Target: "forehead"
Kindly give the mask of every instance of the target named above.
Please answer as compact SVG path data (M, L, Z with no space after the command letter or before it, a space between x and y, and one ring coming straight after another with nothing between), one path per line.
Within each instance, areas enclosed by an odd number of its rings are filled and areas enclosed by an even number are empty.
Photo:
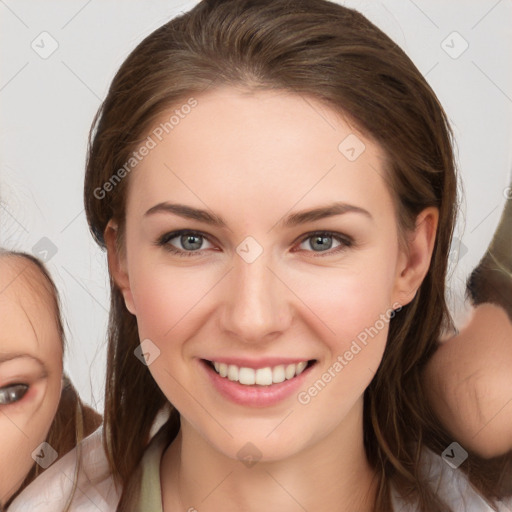
M46 292L43 283L43 277L33 263L20 258L0 257L0 326L0 356L7 353L25 354L45 360L59 354L62 346L55 317L55 306L48 292Z
M314 98L284 91L253 91L231 87L223 87L195 97L195 107L183 107L190 104L190 97L162 114L147 135L152 147L148 154L142 158L131 178L136 186L131 188L130 196L140 198L136 203L156 203L171 192L182 195L186 193L194 203L199 199L219 202L219 194L244 206L248 213L260 210L262 196L269 202L279 202L284 209L290 208L300 199L304 208L321 201L341 200L374 202L378 197L389 203L390 196L386 194L386 185L383 179L384 153L380 146L359 132L349 118Z

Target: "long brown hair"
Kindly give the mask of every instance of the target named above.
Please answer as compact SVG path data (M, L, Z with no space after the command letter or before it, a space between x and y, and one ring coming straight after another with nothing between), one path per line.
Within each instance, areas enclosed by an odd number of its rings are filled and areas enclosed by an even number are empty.
M102 422L101 415L83 403L69 378L64 373L62 391L57 410L49 429L45 440L57 453L57 460L79 445L80 441L99 427ZM44 263L32 255L21 251L8 251L0 248L0 258L4 259L8 264L24 266L22 272L28 271L25 282L46 307L51 308L63 350L65 349L66 341L59 292L49 272ZM24 480L17 490L4 505L6 509L23 490L45 470L38 464L34 463ZM69 510L75 489L70 496L63 512ZM79 465L78 463L75 469L75 486L78 477ZM78 462L81 457L77 457Z
M277 89L315 98L348 118L353 126L382 147L386 155L385 176L393 196L401 235L414 227L417 215L429 205L439 208L439 226L430 268L413 301L391 320L388 340L382 362L364 397L364 432L367 457L381 478L374 510L390 510L389 494L391 482L402 495L418 501L423 512L450 510L429 487L420 472L421 447L426 446L439 455L452 441L432 413L421 386L420 372L436 348L442 331L453 326L445 300L445 278L450 245L458 203L456 195L457 178L452 149L453 135L444 110L423 76L399 46L359 12L325 0L204 0L188 12L176 17L145 38L130 54L117 73L91 128L84 191L85 208L92 235L105 248L103 234L110 218L119 223L119 244L122 251L126 196L130 180L126 163L146 138L157 117L167 109L218 85L244 86L253 90ZM119 509L128 502L132 489L127 485L143 454L156 413L167 401L148 370L133 354L139 343L136 318L127 311L120 291L111 278L111 302L105 410L104 444L115 480L125 486ZM481 460L471 455L461 467L488 499L498 494L496 474L484 473L478 465ZM169 425L171 439L179 431L179 415L174 408Z

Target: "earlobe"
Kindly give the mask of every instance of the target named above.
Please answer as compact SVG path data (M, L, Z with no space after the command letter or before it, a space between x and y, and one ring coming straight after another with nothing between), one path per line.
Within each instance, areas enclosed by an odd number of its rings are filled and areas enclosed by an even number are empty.
M434 207L428 207L421 212L417 217L415 229L408 241L407 252L402 252L397 270L397 276L395 290L395 300L399 302L403 305L410 303L414 298L429 269L435 242L439 213L438 209Z
M108 265L110 274L123 295L126 307L131 314L136 315L130 284L129 278L126 266L126 259L123 253L119 250L118 237L119 233L117 224L111 219L106 226L104 233L104 238L107 250Z

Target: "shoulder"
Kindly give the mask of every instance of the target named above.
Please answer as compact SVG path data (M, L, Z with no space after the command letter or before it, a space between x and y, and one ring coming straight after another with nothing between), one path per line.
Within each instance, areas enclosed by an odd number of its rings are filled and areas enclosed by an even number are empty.
M9 508L9 512L20 512L32 509L41 512L58 512L65 509L69 499L73 495L69 512L115 512L119 498L119 493L110 474L107 460L102 443L102 428L100 427L86 438L75 448L47 469L18 495ZM77 477L77 485L74 495L72 490Z
M498 509L492 508L485 500L472 486L464 472L457 468L449 465L444 458L424 447L422 457L421 470L432 490L449 506L452 512L509 512L512 508L512 496L498 503ZM393 487L392 492L393 511L398 512L417 512L419 509L417 505L411 504L402 498ZM452 453L459 448L454 447Z
M425 388L437 415L447 429L468 448L486 459L503 455L512 449L512 409L509 390L512 386L512 374L510 370L512 363L512 322L506 311L499 306L492 304L481 304L474 308L466 323L462 326L460 333L442 343L427 365Z

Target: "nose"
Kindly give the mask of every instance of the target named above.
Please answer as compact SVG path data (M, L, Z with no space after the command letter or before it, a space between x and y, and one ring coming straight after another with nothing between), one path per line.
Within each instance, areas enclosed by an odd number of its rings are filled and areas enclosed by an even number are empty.
M225 282L224 295L225 299L223 311L221 316L222 330L238 340L247 343L261 343L273 339L286 331L291 321L290 291L276 273L270 266L270 262L265 251L254 261L250 264L235 253L234 260L234 266Z

